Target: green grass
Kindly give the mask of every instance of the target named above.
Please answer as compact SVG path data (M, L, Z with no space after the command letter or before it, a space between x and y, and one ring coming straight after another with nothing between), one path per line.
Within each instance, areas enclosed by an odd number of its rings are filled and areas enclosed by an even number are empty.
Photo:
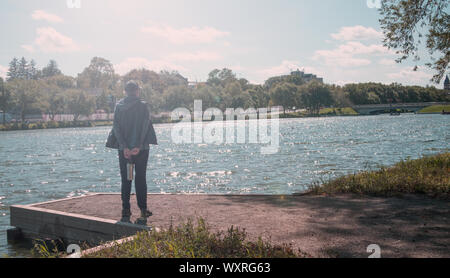
M434 197L450 199L450 153L444 153L432 156L428 156L415 160L408 160L400 162L391 167L383 167L379 170L375 171L366 171L341 177L322 184L318 184L310 186L310 193L319 194L353 193L380 196L394 196L404 194L424 194Z
M435 106L430 106L423 109L418 112L419 113L442 113L443 109L446 112L450 112L450 105L433 105Z
M358 115L358 114L353 108L349 107L344 107L346 108L324 108L319 111L320 115L339 115L343 116L348 115Z
M138 233L134 240L102 250L92 254L85 255L84 258L118 258L283 258L304 257L308 255L299 251L295 253L288 245L277 246L260 239L255 242L248 241L246 231L231 226L226 232L212 233L203 219L199 219L195 225L192 221L161 231L143 232Z
M353 108L349 107L344 107L346 108L324 108L320 109L319 114L319 116L350 116L359 115ZM306 112L291 112L285 114L287 115L283 115L283 113L278 116L281 118L298 118L307 117L311 116ZM313 116L317 116L318 115L313 115Z

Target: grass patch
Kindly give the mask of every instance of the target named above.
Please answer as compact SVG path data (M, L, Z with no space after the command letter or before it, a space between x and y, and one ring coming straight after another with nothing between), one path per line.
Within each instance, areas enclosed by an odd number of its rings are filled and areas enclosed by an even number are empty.
M301 118L306 116L307 115L301 112L288 112L290 113L282 114L284 113L279 114L279 118L283 119L284 118Z
M286 245L280 246L274 245L259 238L257 242L251 242L247 240L247 235L245 231L238 228L232 227L225 232L212 233L203 219L198 219L197 224L190 220L176 227L171 226L167 230L147 232L141 232L137 234L135 239L97 252L92 254L85 255L84 258L286 258L303 257L308 256L304 253L300 252L294 252L290 246Z
M339 116L354 115L358 115L358 114L353 108L349 107L344 107L346 108L324 108L319 111L320 115L335 115Z
M0 131L4 131L27 130L45 129L68 128L89 127L102 126L112 126L113 122L111 121L79 121L75 122L69 121L63 121L59 122L53 121L47 122L23 123L9 123L4 125L0 123Z
M450 199L450 153L445 153L432 156L426 156L419 159L413 160L408 159L400 162L391 167L383 167L379 170L375 171L364 171L354 174L344 176L319 185L314 185L310 186L310 193L319 194L353 193L380 196L394 196L404 194L424 194L435 197Z
M324 108L320 109L319 114L320 115L312 115L305 111L301 112L294 112L286 113L286 115L285 116L282 112L279 116L281 118L298 118L309 117L314 116L312 117L323 116L352 116L359 115L359 113L354 110L354 109L350 107L346 107L344 108Z
M446 112L450 112L450 105L436 105L432 106L426 107L419 111L418 113L442 113L443 109Z

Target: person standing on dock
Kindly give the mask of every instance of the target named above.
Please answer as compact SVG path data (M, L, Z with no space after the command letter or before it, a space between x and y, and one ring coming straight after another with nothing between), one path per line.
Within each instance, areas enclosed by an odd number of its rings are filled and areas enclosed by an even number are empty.
M146 218L152 215L147 206L147 192L146 173L149 154L149 144L157 145L156 135L150 117L150 113L147 104L139 98L141 88L136 81L128 81L125 86L125 92L126 97L119 102L116 106L114 114L114 121L113 128L109 135L106 146L107 147L119 150L119 161L122 185L121 186L122 208L122 218L130 218L131 214L130 202L130 198L132 183L132 178L130 179L130 171L127 166L134 164L136 197L138 206L141 211L141 217ZM131 168L131 176L133 176L133 169Z

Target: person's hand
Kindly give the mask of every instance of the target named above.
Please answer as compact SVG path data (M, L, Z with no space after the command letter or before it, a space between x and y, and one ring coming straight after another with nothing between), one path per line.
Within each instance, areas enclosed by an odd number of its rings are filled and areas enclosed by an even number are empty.
M140 149L139 148L135 148L131 150L130 153L132 156L135 156L139 154L140 153Z
M124 157L127 159L130 159L132 154L131 155L131 151L127 148L125 148L123 152L124 153Z

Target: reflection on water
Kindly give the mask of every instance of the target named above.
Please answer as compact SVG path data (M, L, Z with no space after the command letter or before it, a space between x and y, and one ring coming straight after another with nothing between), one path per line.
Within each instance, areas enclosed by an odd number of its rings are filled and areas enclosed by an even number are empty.
M157 125L156 130L160 145L151 148L148 173L149 191L155 193L211 193L236 194L255 193L272 194L297 192L305 189L308 184L364 169L376 168L382 165L390 165L402 159L419 157L426 154L433 154L449 150L450 117L443 115L410 115L397 117L383 116L341 117L280 120L280 152L270 155L261 155L260 144L195 144L173 145L170 138L171 125ZM25 204L83 195L89 192L120 192L117 152L104 147L109 127L94 128L65 129L7 132L0 132L0 253L16 254L6 242L6 230L9 224L9 204Z

